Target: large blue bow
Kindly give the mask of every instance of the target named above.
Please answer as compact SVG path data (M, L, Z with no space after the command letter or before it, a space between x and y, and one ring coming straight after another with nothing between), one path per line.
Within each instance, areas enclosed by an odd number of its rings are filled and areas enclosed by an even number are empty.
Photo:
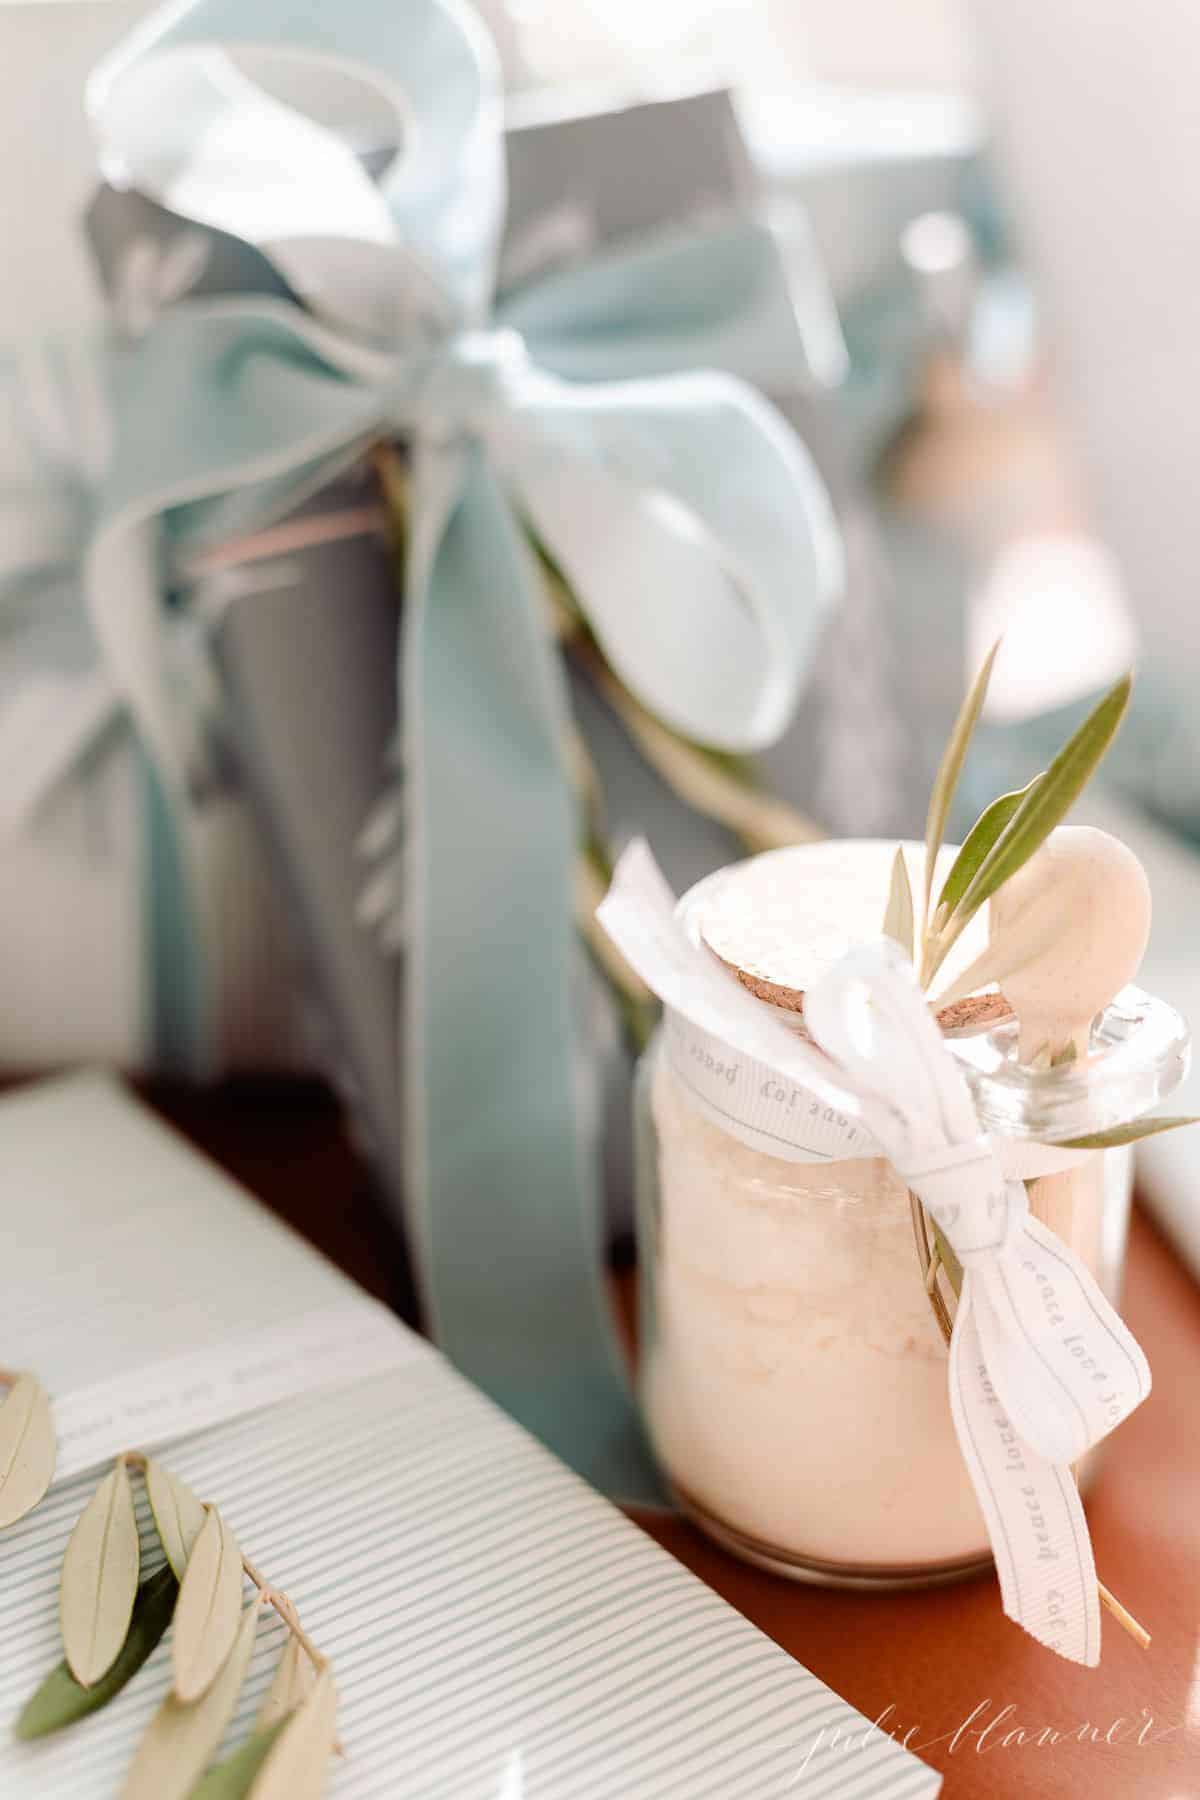
M683 733L739 752L767 744L787 723L840 569L827 498L806 454L770 406L728 374L678 372L706 363L784 379L800 361L795 323L772 238L751 220L642 245L558 275L489 310L503 206L499 99L491 50L472 17L448 0L344 0L325 10L281 0L203 0L151 22L97 72L89 97L107 172L187 219L251 243L304 302L244 297L184 302L165 312L119 369L116 441L85 566L88 601L107 662L171 790L186 793L188 748L163 675L163 555L179 557L280 516L381 437L400 433L411 447L413 491L401 679L406 818L408 1150L415 1250L439 1338L459 1364L582 1472L625 1494L652 1489L601 1318L591 1184L578 1134L571 1051L572 871L578 826L562 761L567 709L527 530L560 565L606 657L641 702ZM376 182L337 134L267 91L331 95L352 76L398 119L402 150Z

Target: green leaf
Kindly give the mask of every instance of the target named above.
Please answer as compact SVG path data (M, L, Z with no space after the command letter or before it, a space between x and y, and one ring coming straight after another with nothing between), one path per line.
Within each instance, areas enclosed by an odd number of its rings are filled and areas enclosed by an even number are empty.
M335 1746L337 1697L331 1670L327 1666L320 1674L311 1692L299 1709L290 1716L278 1741L272 1748L251 1791L251 1800L319 1800L325 1789L329 1762Z
M209 1687L229 1655L240 1625L242 1584L242 1559L237 1540L215 1507L208 1506L206 1519L195 1541L180 1587L172 1644L175 1695L181 1702L196 1701Z
M1102 699L1040 777L1026 789L1016 809L971 878L946 929L940 934L924 975L930 980L955 940L977 909L1025 864L1065 816L1108 749L1124 715L1132 687L1132 676L1126 675Z
M945 918L953 911L982 860L1011 818L1024 797L1042 776L1038 775L1023 789L1001 795L984 810L966 837L941 889L937 906L937 916Z
M193 1548L205 1521L205 1508L189 1487L163 1466L148 1458L145 1465L146 1486L157 1532L168 1560L178 1580L182 1581Z
M117 1657L103 1677L88 1688L78 1683L64 1660L51 1670L23 1708L14 1726L16 1738L28 1741L55 1732L100 1709L119 1693L152 1653L166 1631L174 1609L178 1583L170 1567L161 1568L137 1589L129 1629Z
M60 1616L66 1661L81 1686L90 1687L111 1668L127 1636L138 1586L140 1552L131 1485L124 1459L119 1460L95 1492L73 1530L64 1556L60 1590Z
M1056 1147L1086 1150L1120 1147L1158 1134L1194 1124L1200 1123L1199 1116L1164 1116L1132 1120L1104 1130L1069 1139L1055 1140Z
M897 942L911 960L914 953L914 912L912 891L902 847L898 846L892 864L888 900L883 925L883 934Z
M0 1406L0 1529L16 1522L36 1506L49 1487L55 1466L56 1439L48 1394L34 1375L25 1371L17 1376Z
M209 1770L192 1790L188 1800L245 1800L262 1765L283 1728L284 1720L280 1719L274 1725L257 1730L225 1761Z
M937 857L943 840L946 823L970 742L982 710L1000 643L998 639L988 654L964 700L944 752L932 789L926 824L924 901L927 924Z
M257 1595L241 1616L233 1645L219 1672L198 1700L182 1702L174 1692L168 1693L141 1739L121 1792L121 1800L187 1800L218 1748L236 1708L253 1649L262 1596Z
M963 1270L955 1253L938 1224L927 1214L939 1257L955 1296L960 1296L963 1282Z

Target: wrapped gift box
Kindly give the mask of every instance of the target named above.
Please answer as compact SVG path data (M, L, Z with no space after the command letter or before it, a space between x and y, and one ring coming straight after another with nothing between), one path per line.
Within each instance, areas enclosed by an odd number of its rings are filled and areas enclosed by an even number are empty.
M755 799L740 762L787 729L839 588L842 561L828 496L807 454L760 390L801 397L814 376L777 240L746 208L749 172L723 95L522 130L511 173L533 193L506 225L497 69L476 21L447 0L414 0L395 17L361 0L321 23L276 0L198 0L163 14L108 61L89 88L105 177L88 220L111 299L106 453L79 471L85 504L73 538L45 534L85 590L117 732L136 724L147 762L144 869L152 871L155 1039L213 1064L207 820L239 764L315 977L338 1061L379 1153L395 1208L407 1212L424 1294L450 1355L580 1469L627 1492L658 1491L605 1342L593 1249L595 1148L626 1094L625 1049L572 921L587 929L611 842L634 825L653 831L679 879L727 854L726 827L792 833L796 815ZM27 829L58 782L76 781L105 747L85 733L26 805ZM534 1311L559 1342L491 1328L499 1257L514 1321ZM634 153L640 212L618 219L609 167ZM391 560L398 531L406 538L398 708ZM562 677L563 651L573 681L596 677L576 730ZM65 503L71 459L48 455L44 492ZM710 150L694 172L689 141Z
M40 1742L16 1743L10 1723L61 1652L56 1583L69 1530L113 1455L144 1447L223 1512L255 1566L290 1596L308 1633L333 1663L344 1755L330 1772L328 1793L341 1800L561 1800L593 1790L633 1800L694 1800L736 1790L746 1800L869 1792L878 1800L933 1800L941 1779L752 1627L461 1379L442 1359L105 1078L78 1077L29 1089L0 1102L0 1179L11 1246L0 1281L6 1361L39 1371L52 1397L59 1440L59 1474L44 1502L5 1534L0 1620L6 1648L0 1679L0 1787L7 1800L96 1800L113 1793L170 1681L169 1636L123 1692L93 1716ZM282 1629L264 1618L226 1749L245 1737L282 1648ZM144 1517L144 1575L162 1558Z

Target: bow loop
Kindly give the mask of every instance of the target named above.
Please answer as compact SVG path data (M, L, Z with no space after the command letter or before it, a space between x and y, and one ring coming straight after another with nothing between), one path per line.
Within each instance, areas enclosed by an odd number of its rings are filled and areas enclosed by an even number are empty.
M747 380L769 389L778 385L785 358L793 380L804 367L804 350L779 245L770 229L753 216L735 216L632 240L579 263L551 272L500 297L495 311L498 321L518 329L531 345L540 366L566 380L588 382L624 380L711 368L735 369Z
M805 997L805 1019L814 1038L850 1073L883 1121L879 1135L900 1167L934 1167L938 1157L950 1150L956 1155L979 1136L978 1120L963 1074L949 1056L918 986L911 963L890 939L852 951L830 970Z
M296 6L285 0L198 0L156 14L96 69L87 88L88 109L102 164L111 177L197 224L215 227L262 250L294 291L328 318L373 337L386 336L394 319L391 302L415 254L442 295L442 315L481 316L489 299L504 208L501 102L496 52L474 14L455 0L410 0L398 18L372 0L339 0L336 9ZM375 181L351 144L357 128L383 119L374 127L392 153ZM350 135L324 122L342 108Z
M628 688L654 713L689 738L735 752L754 751L777 739L794 713L822 625L841 585L840 537L824 487L807 453L771 408L745 385L721 374L692 374L646 381L576 386L531 370L496 433L493 450L521 508L565 575L611 665Z

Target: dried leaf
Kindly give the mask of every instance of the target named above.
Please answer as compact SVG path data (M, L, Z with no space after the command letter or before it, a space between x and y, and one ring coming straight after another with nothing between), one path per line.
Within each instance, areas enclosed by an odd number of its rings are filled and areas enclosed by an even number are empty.
M928 922L936 862L943 839L946 823L970 742L982 710L1000 643L998 639L988 654L964 700L944 752L932 789L926 824L924 902Z
M313 1689L299 1710L292 1714L250 1791L251 1800L319 1800L325 1789L329 1763L335 1746L337 1697L331 1670L327 1667L321 1672Z
M56 1449L55 1432L48 1394L34 1375L26 1372L19 1374L0 1406L0 1529L14 1523L30 1511L46 1493L54 1472Z
M281 1719L268 1728L258 1729L225 1761L211 1769L191 1791L188 1800L245 1800L262 1765L282 1730L285 1722Z
M220 1744L234 1713L251 1657L262 1597L256 1595L239 1619L232 1646L220 1670L199 1699L183 1703L174 1692L167 1695L142 1738L121 1791L121 1800L187 1800Z
M205 1521L205 1508L189 1487L162 1465L148 1458L145 1467L146 1487L158 1535L169 1563L178 1580L182 1581L192 1549Z
M255 1730L261 1730L280 1722L303 1702L315 1684L316 1672L308 1655L295 1637L289 1634L274 1675L270 1688L261 1705L255 1720Z
M138 1586L139 1544L131 1486L125 1462L120 1459L98 1488L74 1528L64 1556L60 1593L60 1618L66 1660L78 1683L89 1688L111 1668L127 1636Z
M1168 1116L1146 1117L1129 1121L1097 1132L1074 1138L1056 1141L1056 1147L1085 1150L1119 1147L1162 1133L1200 1122L1200 1116Z
M951 944L977 909L1025 864L1065 816L1108 749L1126 709L1133 679L1127 675L1102 699L1037 781L1032 783L971 878L955 910L949 930L939 939L940 953L928 972L931 977Z
M240 1548L234 1535L215 1507L210 1506L187 1563L176 1608L172 1650L175 1694L181 1702L194 1701L204 1693L230 1654L241 1617L242 1568Z
M598 684L647 761L685 804L721 824L740 838L748 851L756 852L814 841L823 835L812 820L759 786L749 760L735 759L683 737L643 707L618 677L604 665L593 670Z
M138 1588L128 1632L114 1663L102 1678L89 1687L80 1686L64 1660L51 1670L19 1714L13 1731L19 1740L33 1739L50 1734L105 1706L128 1683L155 1649L170 1622L179 1585L171 1569L164 1566Z
M984 857L1032 787L1042 778L1038 775L1025 788L999 796L985 809L967 835L949 872L939 895L935 918L944 922L954 910Z
M911 960L914 953L914 933L915 927L912 891L902 847L897 846L892 865L888 900L883 925L883 934L897 943Z

